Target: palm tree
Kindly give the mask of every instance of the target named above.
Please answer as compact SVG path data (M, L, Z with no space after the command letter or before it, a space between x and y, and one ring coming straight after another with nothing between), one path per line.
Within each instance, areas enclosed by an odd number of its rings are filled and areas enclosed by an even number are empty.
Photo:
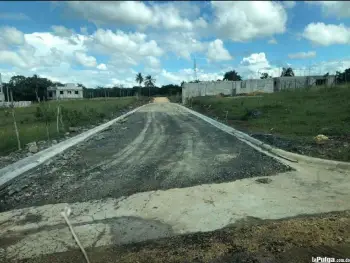
M153 78L152 77L151 75L147 75L145 79L145 86L149 88L149 98L150 96L150 88L155 86L155 81L157 81Z
M281 77L294 77L295 75L292 68L290 67L286 68L283 68L281 75Z
M142 85L141 87L143 80L144 82L144 79L141 73L139 73L136 75L136 79L135 79L136 81L139 85L139 96L141 96L141 89Z

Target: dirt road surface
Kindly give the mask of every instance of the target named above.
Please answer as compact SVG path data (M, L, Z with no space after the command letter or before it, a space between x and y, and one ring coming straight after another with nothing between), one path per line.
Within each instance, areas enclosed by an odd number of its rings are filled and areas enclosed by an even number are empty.
M276 219L293 216L350 209L349 178L347 171L320 171L315 168L296 170L252 148L226 133L212 126L176 105L159 98L132 115L86 141L72 148L33 170L22 175L1 191L0 216L1 231L0 259L13 260L32 258L45 254L65 252L77 247L60 213L67 204L72 208L71 220L84 246L90 248L131 243L201 231L213 231L234 223L249 216L265 219Z

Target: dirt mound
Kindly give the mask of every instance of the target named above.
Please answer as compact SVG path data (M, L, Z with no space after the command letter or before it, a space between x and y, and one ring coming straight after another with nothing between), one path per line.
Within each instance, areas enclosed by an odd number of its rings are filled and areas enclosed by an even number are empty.
M166 97L155 97L153 100L153 102L158 103L164 103L169 102L169 99Z

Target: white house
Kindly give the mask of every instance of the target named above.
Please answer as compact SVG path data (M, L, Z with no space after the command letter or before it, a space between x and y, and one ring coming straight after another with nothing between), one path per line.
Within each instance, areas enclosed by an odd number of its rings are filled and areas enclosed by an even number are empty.
M47 89L48 95L48 99L54 100L63 99L82 99L83 97L83 88L73 83L68 83L63 86L48 87Z

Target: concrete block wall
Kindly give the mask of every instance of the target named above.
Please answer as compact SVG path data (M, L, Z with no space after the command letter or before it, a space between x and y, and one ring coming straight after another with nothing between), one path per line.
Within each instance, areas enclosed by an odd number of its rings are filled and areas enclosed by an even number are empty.
M249 80L245 80L241 82L241 86L239 90L237 90L237 94L241 94L248 93L256 92L273 93L274 89L274 83L273 79L253 79Z
M267 79L265 80L256 80L234 81L218 81L208 82L188 83L184 83L182 91L182 102L186 103L187 99L198 96L213 96L217 95L221 93L225 95L233 96L239 94L249 93L257 91L268 93L272 93L274 90L274 83L273 79Z
M30 101L14 101L13 103L15 108L20 107L28 107L33 103ZM0 107L9 107L13 104L10 102L0 102Z
M286 77L282 77L266 79L255 79L240 81L217 81L209 82L189 83L185 83L182 90L183 104L189 98L199 96L210 96L217 95L221 93L225 95L235 95L256 92L258 91L266 93L271 93L287 89L296 89L311 86L323 85L330 86L334 85L335 78L334 74L326 77L322 76L306 76Z

